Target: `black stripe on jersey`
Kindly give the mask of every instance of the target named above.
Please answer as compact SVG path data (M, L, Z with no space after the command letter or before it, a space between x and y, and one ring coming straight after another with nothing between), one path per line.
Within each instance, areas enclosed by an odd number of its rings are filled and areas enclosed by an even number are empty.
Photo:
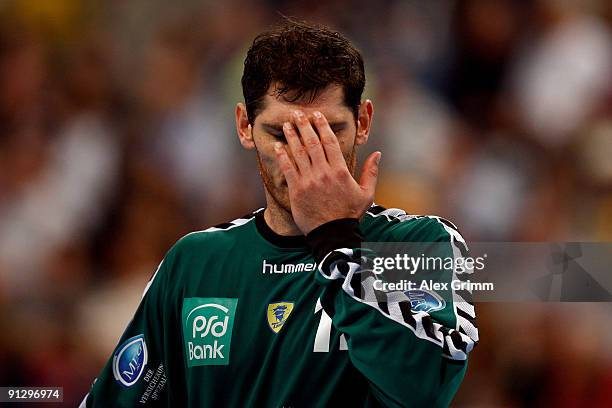
M457 315L458 315L464 318L474 325L475 327L475 318L471 316L466 312L462 310L459 308L457 308Z
M460 333L457 331L453 331L450 335L452 343L453 343L454 347L466 353L467 353L467 343L464 342L461 337Z
M226 222L224 223L218 224L214 226L214 228L223 229L227 229L233 226L234 226L234 224L230 222Z
M409 302L400 302L398 303L404 322L414 329L416 329L416 323L414 318L412 314L411 307Z
M382 206L378 205L375 205L371 207L366 211L374 215L380 214L382 212L386 210L386 208Z
M422 325L424 329L424 330L429 337L433 339L437 339L435 335L434 324L433 319L429 316L422 318Z
M335 252L330 255L326 257L322 263L319 268L321 272L324 276L328 277L331 275L329 275L324 271L328 271L332 272L334 270L331 268L331 264L336 260L336 252Z
M443 354L449 356L451 355L447 340L446 342L445 340L443 343ZM443 334L446 335L446 333Z
M439 217L439 219L442 223L451 228L459 232L458 228L455 224L448 220L441 217Z
M388 299L386 294L377 290L374 290L375 297L379 308L384 314L389 315L388 304Z
M472 294L469 292L465 290L461 290L457 289L459 290L455 290L455 293L465 300L464 301L464 302L472 306L474 306L474 304L470 299L472 298ZM463 303L463 302L457 302L459 303ZM464 279L460 279L458 280L462 280Z
M333 267L337 268L340 273L344 276L347 276L350 270L350 266L348 262L342 259L339 259Z
M359 270L355 272L356 276L357 274L361 276L361 280L364 281L371 277L372 279L377 280L378 278L377 274L376 274L371 270L366 269L366 270L359 271Z
M459 326L459 327L458 331L463 334L469 336L468 334L463 327L464 326Z
M353 274L352 279L351 277L350 285L352 289L355 296L361 299L362 297L362 279L360 274Z
M468 256L468 252L467 247L464 243L458 240L456 240L453 236L453 242L459 249L463 258ZM458 233L459 231L455 229Z
M351 257L339 250L335 250L328 255L324 259L319 267L320 271L329 271L330 275L323 274L328 277L336 270L339 272L345 272L342 276L346 276L347 271L351 269L347 262L351 262Z

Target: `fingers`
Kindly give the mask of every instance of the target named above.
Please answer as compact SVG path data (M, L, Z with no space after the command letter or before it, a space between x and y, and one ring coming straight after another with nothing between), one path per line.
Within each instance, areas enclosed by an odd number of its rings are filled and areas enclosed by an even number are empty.
M276 142L274 146L275 153L281 170L286 179L289 186L294 185L297 181L298 177L298 173L293 163L289 157L285 148L280 142Z
M308 154L301 142L297 133L295 129L291 123L285 122L283 125L283 131L285 135L286 140L292 155L301 174L307 174L310 170L310 159Z
M296 125L302 138L303 144L311 160L315 170L319 170L322 166L327 165L327 162L324 151L319 138L305 114L301 111L298 110L293 113L293 118Z
M320 136L321 143L323 147L329 163L332 167L341 166L346 166L346 164L337 138L324 115L323 115L318 111L313 112L314 122Z
M374 152L368 157L364 163L361 174L359 184L363 191L364 191L373 199L374 197L378 174L380 158L381 158L381 152Z

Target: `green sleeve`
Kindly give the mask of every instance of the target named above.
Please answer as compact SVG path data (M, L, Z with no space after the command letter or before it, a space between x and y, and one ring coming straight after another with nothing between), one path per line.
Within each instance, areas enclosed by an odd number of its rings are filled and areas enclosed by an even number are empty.
M324 289L320 300L323 307L332 318L333 325L347 337L348 351L351 362L368 380L371 393L383 406L398 407L449 406L466 372L468 354L476 344L478 337L474 316L467 323L463 317L457 317L457 296L451 291L443 296L446 300L444 309L436 312L423 310L402 291L390 292L373 289L373 281L381 277L380 273L374 274L369 267L376 253L360 248L361 241L357 221L339 220L320 227L307 237L319 264L315 279ZM460 245L465 244L459 234L442 225L427 236L421 235L410 239L435 241L436 255L455 257L468 255ZM437 281L451 281L454 270L445 276L443 271L438 271ZM466 301L462 308L474 313L472 304ZM396 239L406 238L396 233Z
M164 300L163 282L166 275L166 259L159 266L146 287L141 301L132 319L125 330L112 354L99 375L95 380L80 406L84 408L97 407L154 407L169 406L167 367L168 356L164 347L164 318L162 304Z

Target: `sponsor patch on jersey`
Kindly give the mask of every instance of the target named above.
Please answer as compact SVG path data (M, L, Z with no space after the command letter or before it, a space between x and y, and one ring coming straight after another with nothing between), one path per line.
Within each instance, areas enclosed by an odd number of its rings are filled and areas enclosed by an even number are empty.
M262 274L266 275L283 274L290 274L302 272L308 272L315 271L317 265L315 262L309 263L287 264L275 264L267 262L267 260L263 260L262 265Z
M439 295L436 292L422 289L416 289L414 290L409 290L404 292L410 300L411 305L411 309L418 312L425 312L429 313L441 310L446 306L445 300Z
M287 319L293 310L295 304L291 302L279 302L277 303L269 303L267 310L267 319L269 327L276 333L280 331L287 320Z
M127 340L118 347L113 357L113 365L112 365L114 377L119 383L126 387L130 387L136 383L143 372L148 360L148 355L144 335L140 334Z
M182 317L183 334L185 345L185 350L188 367L207 365L229 365L230 349L233 326L238 299L234 298L185 298L183 302Z

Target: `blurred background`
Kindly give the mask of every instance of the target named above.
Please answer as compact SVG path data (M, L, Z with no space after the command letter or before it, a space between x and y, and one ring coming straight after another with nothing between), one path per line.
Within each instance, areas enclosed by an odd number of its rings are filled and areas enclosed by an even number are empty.
M265 205L253 152L242 151L236 137L233 115L235 103L242 100L240 80L244 55L255 34L280 20L279 13L329 25L345 33L363 51L367 72L366 96L375 102L374 129L364 154L380 148L384 153L376 202L418 214L438 214L457 222L468 241L612 241L612 3L605 0L334 1L330 2L278 1L50 0L0 1L0 386L64 386L65 406L76 406L111 353L138 303L144 286L167 249L185 233L233 219ZM454 402L455 407L612 406L612 306L605 303L485 304L478 307L481 342L472 355L466 380Z

